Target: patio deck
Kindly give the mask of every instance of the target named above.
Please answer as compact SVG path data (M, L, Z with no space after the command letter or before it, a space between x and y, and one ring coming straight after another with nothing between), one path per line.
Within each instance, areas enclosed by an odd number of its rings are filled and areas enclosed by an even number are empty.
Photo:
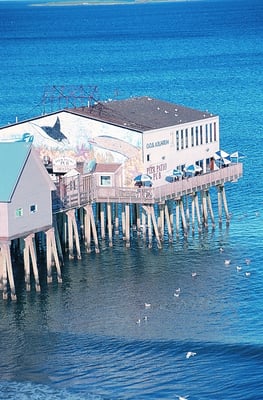
M179 180L171 183L167 183L159 187L143 188L133 187L135 188L125 187L100 187L95 185L92 175L82 175L78 176L74 190L64 185L62 190L61 185L57 185L57 190L53 195L53 212L56 213L70 209L77 208L93 203L109 203L152 204L161 203L171 199L178 199L185 195L190 194L204 190L207 190L212 187L219 186L227 182L234 182L243 176L243 163L236 163L220 169L196 176Z

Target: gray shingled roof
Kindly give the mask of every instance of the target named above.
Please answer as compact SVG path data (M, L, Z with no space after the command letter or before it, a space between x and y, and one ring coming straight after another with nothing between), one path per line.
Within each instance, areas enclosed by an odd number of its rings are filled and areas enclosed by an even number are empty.
M145 131L167 127L209 118L214 115L206 111L202 111L148 97L139 97L120 100L104 102L99 102L91 106L75 108L68 111L104 122L109 123L142 132Z

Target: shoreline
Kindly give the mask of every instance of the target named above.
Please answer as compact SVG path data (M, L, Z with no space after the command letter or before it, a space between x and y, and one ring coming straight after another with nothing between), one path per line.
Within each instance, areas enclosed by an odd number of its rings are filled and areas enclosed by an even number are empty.
M33 3L29 5L32 6L41 6L39 7L48 6L104 6L125 5L129 5L148 4L167 3L171 3L188 2L199 1L197 0L134 0L130 1L120 0L104 0L84 1L86 0L80 1L81 0L73 1L75 0L67 1L60 0L55 2L55 1L43 3Z

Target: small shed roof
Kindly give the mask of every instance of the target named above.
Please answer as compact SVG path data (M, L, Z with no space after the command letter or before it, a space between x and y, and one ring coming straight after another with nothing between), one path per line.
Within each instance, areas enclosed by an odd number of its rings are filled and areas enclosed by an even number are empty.
M12 195L20 176L31 149L31 144L23 142L5 142L0 144L0 169L1 173L0 180L0 202L7 202L11 200Z
M0 202L10 202L13 194L17 185L26 163L30 154L33 149L31 143L24 142L0 142L0 172L1 170L0 179ZM54 185L49 178L47 173L44 167L40 161L39 166L46 175L48 179L47 182L50 180L50 188L52 189ZM36 157L35 153L33 157Z
M97 163L94 172L97 173L115 173L121 166L121 164L117 163Z
M210 118L214 115L206 111L201 111L187 107L145 96L143 97L135 97L124 100L120 100L104 102L98 102L91 106L75 108L68 111L107 123L112 123L112 124L141 132L173 126L204 119Z

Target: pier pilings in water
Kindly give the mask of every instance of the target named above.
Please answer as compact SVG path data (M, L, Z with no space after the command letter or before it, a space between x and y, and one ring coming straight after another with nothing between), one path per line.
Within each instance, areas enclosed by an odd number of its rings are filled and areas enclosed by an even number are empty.
M69 259L81 259L81 246L83 245L87 253L93 251L99 253L100 240L103 241L107 240L109 248L113 246L115 236L121 236L127 248L131 246L135 231L137 238L141 238L150 249L155 242L159 250L162 246L162 242L167 238L169 243L173 243L174 235L177 239L182 233L185 238L191 231L193 235L197 227L199 234L203 229L208 230L210 221L213 230L215 226L215 218L209 189L205 189L198 192L186 194L178 198L166 199L155 204L108 202L104 203L100 202L85 205L81 207L54 214L53 219L53 226L45 231L37 234L41 236L41 246L46 255L47 281L49 285L52 281L52 266L55 266L58 283L62 282L61 266L63 262L64 253L68 254ZM32 233L25 237L12 241L8 240L0 241L0 289L3 293L3 299L8 299L10 293L11 300L16 300L15 282L12 261L13 252L21 252L23 256L25 285L27 291L31 290L31 283L34 279L36 293L40 291L41 287L37 265L38 247L36 243L36 234ZM229 224L230 219L224 185L220 184L217 188L218 216L220 225L222 224L224 211L226 218L226 223ZM16 241L16 245L11 245Z

